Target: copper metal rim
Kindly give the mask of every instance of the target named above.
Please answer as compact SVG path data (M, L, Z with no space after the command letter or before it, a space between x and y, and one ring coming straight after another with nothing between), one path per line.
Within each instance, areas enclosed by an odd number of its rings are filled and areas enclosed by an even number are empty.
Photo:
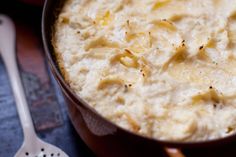
M130 136L134 136L143 140L148 140L148 141L156 143L157 145L161 145L165 147L182 148L201 148L212 147L226 144L231 142L236 141L236 134L232 135L222 138L212 140L195 142L184 142L166 141L145 137L126 130L118 126L107 120L100 115L84 101L72 91L68 85L63 78L61 74L55 58L53 47L51 43L52 36L53 32L53 25L57 16L61 9L63 4L64 0L46 0L44 5L42 19L42 37L46 56L52 72L53 72L54 76L60 85L65 89L67 96L77 104L75 105L80 105L85 108L89 110L108 123L121 131L126 134L129 134Z

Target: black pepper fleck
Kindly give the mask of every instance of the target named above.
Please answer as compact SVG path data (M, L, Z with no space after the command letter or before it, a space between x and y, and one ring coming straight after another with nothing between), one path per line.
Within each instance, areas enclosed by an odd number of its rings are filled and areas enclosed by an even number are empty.
M128 91L128 87L125 83L124 88L125 86L124 92L127 92Z
M201 50L205 47L203 45L199 47L199 50Z
M129 26L130 25L130 21L128 19L127 21L127 25Z

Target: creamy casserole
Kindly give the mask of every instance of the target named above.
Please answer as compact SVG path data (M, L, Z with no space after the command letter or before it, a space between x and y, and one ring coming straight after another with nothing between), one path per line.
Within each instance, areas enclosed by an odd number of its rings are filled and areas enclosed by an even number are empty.
M67 0L54 26L55 31L52 40L61 70L67 82L74 91L98 112L111 121L124 128L136 133L156 139L178 141L199 141L220 138L235 133L236 121L236 0Z

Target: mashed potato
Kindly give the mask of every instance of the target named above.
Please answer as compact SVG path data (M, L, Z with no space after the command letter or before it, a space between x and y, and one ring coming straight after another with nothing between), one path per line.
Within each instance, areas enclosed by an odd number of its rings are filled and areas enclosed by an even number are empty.
M123 128L142 135L162 140L183 141L200 141L219 138L235 133L236 123L236 0L67 0L54 26L55 30L52 40L61 70L67 82L74 91L98 112L105 117Z

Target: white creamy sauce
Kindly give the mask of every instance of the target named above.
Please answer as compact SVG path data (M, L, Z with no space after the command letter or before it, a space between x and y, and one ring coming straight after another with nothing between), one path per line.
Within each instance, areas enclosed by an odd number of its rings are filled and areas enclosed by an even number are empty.
M236 132L236 123L236 0L67 0L55 24L55 33L52 41L57 55L58 61L68 83L75 92L102 115L111 121L124 128L139 134L157 139L179 141L199 141L223 137Z

